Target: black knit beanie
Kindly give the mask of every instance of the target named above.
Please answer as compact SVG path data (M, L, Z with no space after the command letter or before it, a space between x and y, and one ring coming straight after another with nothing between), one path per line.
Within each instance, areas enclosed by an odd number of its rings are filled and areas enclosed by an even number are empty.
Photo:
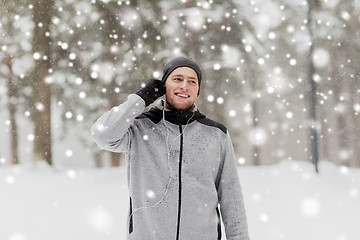
M200 91L200 86L202 75L201 76L201 71L199 65L190 58L186 57L178 57L173 59L166 64L165 64L163 72L162 82L165 83L166 80L171 73L172 72L177 68L182 67L187 67L191 68L196 72L198 79L199 86L199 90L198 95Z

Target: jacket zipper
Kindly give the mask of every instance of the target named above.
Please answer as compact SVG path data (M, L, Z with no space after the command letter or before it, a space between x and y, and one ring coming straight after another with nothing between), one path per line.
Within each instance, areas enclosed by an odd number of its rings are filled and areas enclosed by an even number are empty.
M130 196L130 207L129 211L130 215L128 216L130 216L129 223L129 233L130 235L133 231L133 214L132 199Z
M183 136L182 127L183 126L179 125L180 137L180 145L179 164L178 176L179 180L179 186L178 205L178 216L177 227L176 240L179 240L180 227L181 211L181 202L182 184L182 163L183 145Z

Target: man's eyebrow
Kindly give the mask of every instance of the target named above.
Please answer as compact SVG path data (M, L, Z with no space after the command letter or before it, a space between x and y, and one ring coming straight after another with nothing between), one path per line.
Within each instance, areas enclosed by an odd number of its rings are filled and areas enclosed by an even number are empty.
M173 77L184 77L184 75L180 74L175 74L177 75L173 75ZM187 78L192 79L198 80L197 79L196 77L195 77L190 76Z

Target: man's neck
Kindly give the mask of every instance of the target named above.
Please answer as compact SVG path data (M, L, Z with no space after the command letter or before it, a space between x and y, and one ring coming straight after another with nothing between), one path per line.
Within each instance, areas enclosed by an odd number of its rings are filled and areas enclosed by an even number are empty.
M164 101L163 104L164 108L170 111L177 111L181 110L186 111L193 111L195 107L194 103L193 105L192 105L187 109L178 109L173 106L167 101L165 99L165 103Z

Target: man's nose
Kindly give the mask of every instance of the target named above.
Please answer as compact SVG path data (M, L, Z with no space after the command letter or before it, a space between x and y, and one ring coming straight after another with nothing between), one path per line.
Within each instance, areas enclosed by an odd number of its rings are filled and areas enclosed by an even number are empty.
M181 88L186 89L187 89L188 85L187 81L183 81L180 86Z

